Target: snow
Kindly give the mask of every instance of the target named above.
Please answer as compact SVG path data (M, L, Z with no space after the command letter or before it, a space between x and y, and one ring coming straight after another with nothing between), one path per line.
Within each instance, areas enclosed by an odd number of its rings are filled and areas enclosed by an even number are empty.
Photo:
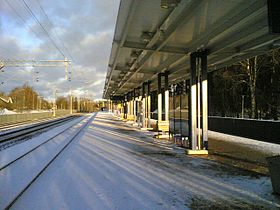
M51 110L32 110L27 113L40 113L47 112L51 112Z
M117 120L107 113L99 113L88 126L71 144L25 192L12 207L12 209L144 209L251 209L280 209L280 199L271 194L272 189L269 177L258 175L209 160L191 156L186 156L183 149L175 147L171 143L156 142L144 132L136 131ZM34 154L26 163L20 163L5 180L1 178L0 184L6 186L5 193L14 185L11 180L19 179L25 167L29 168L45 154L53 152L54 147ZM5 181L10 181L10 186L6 185Z
M5 109L0 110L0 115L4 115L17 114L16 112L8 110L9 109L3 108Z
M280 154L280 145L256 140L250 139L248 138L231 135L226 134L212 131L208 131L208 137L211 138L215 139L217 141L225 141L238 144L239 145L249 147L252 149L265 152L265 153L269 153L271 155L276 155Z
M32 113L38 113L51 112L51 110L36 110L26 111L20 112L20 113L9 110L5 108L1 110L0 111L0 115L4 115L17 114Z
M0 171L0 181L1 185L0 192L0 209L4 209L21 190L25 188L27 185L38 173L57 153L69 140L75 133L82 124L78 122L82 119L77 119L62 126L60 126L52 130L30 140L14 146L0 152L1 168L27 152L31 150L41 143L48 142L23 158L15 162L9 166L5 168ZM61 134L58 134L70 127L72 128ZM51 141L47 142L47 140L54 137L56 137Z
M0 168L1 168L5 165L13 161L22 155L36 147L49 139L54 137L65 130L78 123L82 119L78 118L76 119L59 126L55 127L55 128L45 132L40 135L33 138L27 141L25 141L19 144L17 144L4 150L0 152Z

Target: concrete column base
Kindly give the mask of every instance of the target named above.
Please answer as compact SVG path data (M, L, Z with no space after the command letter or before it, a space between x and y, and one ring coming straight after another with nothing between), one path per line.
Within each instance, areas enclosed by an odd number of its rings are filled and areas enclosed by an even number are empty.
M208 155L208 150L195 150L187 149L186 152L187 155Z
M154 138L161 139L167 139L168 138L169 139L170 138L169 134L157 134L159 135L155 135Z
M145 127L146 128L141 128L141 130L145 131L149 131L153 130L153 128L149 128Z
M134 121L134 115L127 115L127 120L130 121Z

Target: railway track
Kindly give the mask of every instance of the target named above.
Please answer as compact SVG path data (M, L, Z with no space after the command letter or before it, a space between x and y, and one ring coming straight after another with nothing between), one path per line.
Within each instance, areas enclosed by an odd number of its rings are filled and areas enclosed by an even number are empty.
M56 119L51 121L46 121L35 124L33 124L26 126L1 132L0 135L0 150L3 149L27 139L45 131L55 126L57 126L63 123L65 123L78 117L79 116L73 115L75 116L70 116L63 118Z
M46 139L38 144L19 154L14 157L12 157L8 160L0 162L0 186L1 184L0 193L0 209L10 209L13 205L24 193L47 169L67 148L77 137L89 124L95 116L95 114L88 118L84 117L76 119L71 125L64 129L59 132L50 138ZM0 154L0 158L1 160L1 152ZM6 154L2 154L4 156Z
M20 128L18 127L29 125L33 125L39 123L45 122L47 121L54 120L54 118L48 118L44 119L40 119L32 121L31 120L19 122L18 123L6 124L1 124L0 127L0 133L3 132L7 131L11 129ZM57 118L55 119L58 119L63 118L61 117Z

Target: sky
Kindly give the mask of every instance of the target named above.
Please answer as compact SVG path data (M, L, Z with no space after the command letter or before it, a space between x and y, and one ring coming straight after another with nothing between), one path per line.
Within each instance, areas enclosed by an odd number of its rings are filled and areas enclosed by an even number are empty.
M68 76L71 77L71 81L67 81L65 70L63 63L59 63L60 67L6 67L0 73L0 91L7 93L16 87L21 86L26 83L33 87L40 95L47 99L51 100L52 92L56 90L58 96L66 96L71 90L74 96L87 97L94 99L101 99L102 95L112 43L119 4L119 0L0 0L0 60L60 60L69 59L71 63Z

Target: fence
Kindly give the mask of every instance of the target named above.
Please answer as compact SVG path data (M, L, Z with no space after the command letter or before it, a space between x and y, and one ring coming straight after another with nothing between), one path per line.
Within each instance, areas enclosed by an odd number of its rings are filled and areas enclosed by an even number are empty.
M52 116L52 112L40 112L36 113L26 113L16 114L0 115L0 125L12 124L17 123L29 121L33 121L41 119L51 118L55 118ZM69 115L69 110L56 110L56 117L65 116L65 115ZM73 110L73 113L77 111Z
M273 143L280 144L280 121L258 120L251 119L231 118L218 117L214 116L208 116L208 124L210 130L227 134L239 136L253 139L261 141ZM188 136L188 119L178 119L170 118L170 129L171 133L176 134L180 134L183 136Z

